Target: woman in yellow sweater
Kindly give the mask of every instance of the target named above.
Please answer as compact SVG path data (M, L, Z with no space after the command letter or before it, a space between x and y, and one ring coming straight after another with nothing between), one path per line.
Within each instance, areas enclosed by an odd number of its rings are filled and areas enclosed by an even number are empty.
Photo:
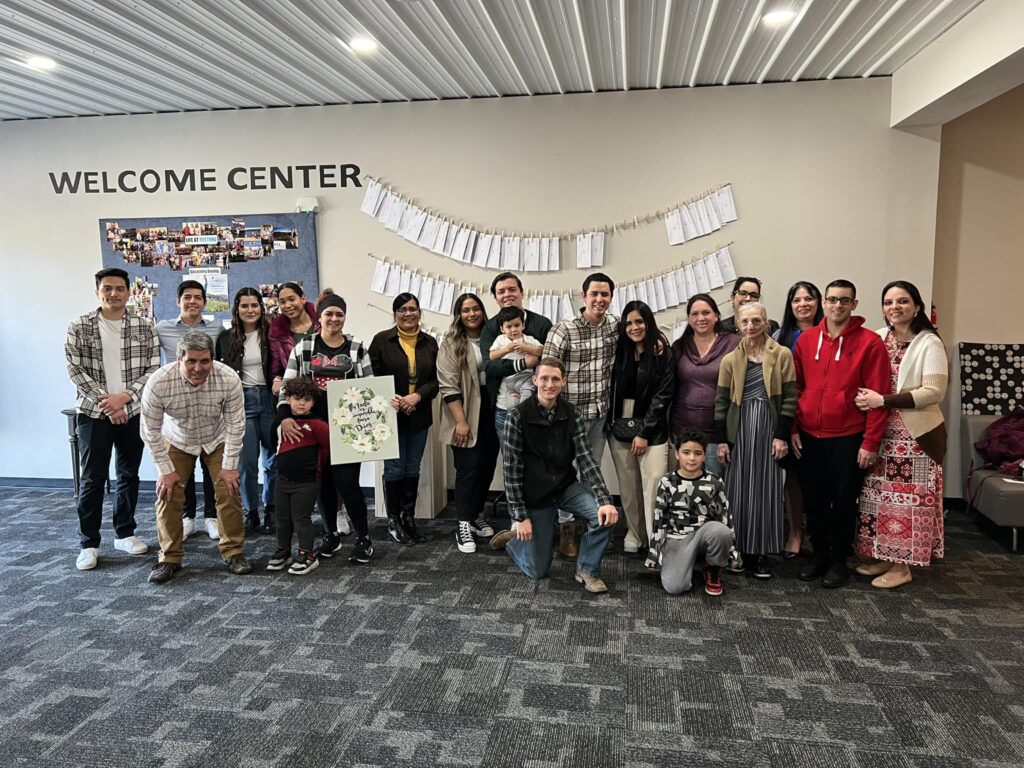
M855 569L862 575L873 576L872 586L886 590L911 582L911 566L928 566L933 558L943 557L942 461L946 450L946 429L939 405L946 393L948 363L944 347L927 314L920 293L914 284L900 280L889 283L882 291L882 308L887 325L878 331L889 352L893 394L883 396L869 389L860 389L855 402L860 409L888 408L889 417L876 462L861 491L856 553L870 560Z

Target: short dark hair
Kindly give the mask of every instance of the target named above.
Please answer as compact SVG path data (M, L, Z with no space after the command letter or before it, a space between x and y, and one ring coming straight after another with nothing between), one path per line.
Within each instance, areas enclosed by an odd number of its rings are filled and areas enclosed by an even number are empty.
M497 313L496 320L499 329L506 323L511 321L517 319L525 323L525 314L524 310L518 307L504 307Z
M596 282L603 282L609 284L610 293L614 296L615 283L610 277L603 273L592 273L585 278L582 288L583 293L587 292L591 283Z
M126 287L130 288L129 274L125 270L118 268L106 268L95 273L95 284L97 289L99 289L102 279L109 277L124 279Z
M393 301L392 308L393 313L397 313L401 307L410 301L414 301L416 303L416 307L419 308L420 304L418 298L413 294L408 292L397 294Z
M316 399L320 390L312 378L306 377L299 377L285 380L283 387L285 397L304 398Z
M548 356L541 359L535 367L535 373L540 367L544 366L557 368L561 372L563 379L566 374L564 363L559 358Z
M524 289L520 277L514 273L506 271L498 274L493 280L490 287L491 296L496 298L496 285L500 282L511 279L515 280L521 293Z
M689 426L684 426L672 437L672 445L675 450L679 450L684 443L689 442L695 442L699 444L706 450L708 444L708 440L706 432L700 428Z
M760 293L762 286L760 279L752 276L738 276L734 284L731 295L735 295L743 283L752 282L756 284Z
M852 292L852 298L856 299L857 295L857 290L855 285L851 281L844 279L835 279L826 286L824 293L827 296L829 289L835 287L835 288L850 289Z
M205 303L207 299L207 295L205 287L202 283L196 280L184 280L177 286L177 299L180 300L185 290L192 289L197 289L201 291Z

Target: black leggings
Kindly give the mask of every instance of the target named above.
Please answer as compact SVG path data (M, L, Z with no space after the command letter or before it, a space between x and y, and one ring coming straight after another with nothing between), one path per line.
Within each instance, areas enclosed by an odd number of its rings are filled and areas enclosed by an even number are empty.
M368 526L366 501L359 483L359 477L361 464L353 464L331 465L325 468L322 476L318 502L325 533L332 534L337 530L337 504L339 494L343 501L350 521L359 538L368 538Z

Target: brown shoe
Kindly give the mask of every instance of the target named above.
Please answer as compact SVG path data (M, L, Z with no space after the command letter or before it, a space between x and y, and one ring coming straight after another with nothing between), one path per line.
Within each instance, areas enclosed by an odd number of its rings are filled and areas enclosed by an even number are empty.
M576 570L575 577L576 581L584 585L586 591L596 594L604 593L608 591L606 584L601 578L590 575L580 570Z
M152 569L148 581L152 583L162 584L170 580L177 571L181 568L180 564L163 561L157 563Z
M560 537L559 551L562 556L568 559L575 560L578 555L578 549L575 536L575 521L570 521L559 525Z
M224 562L228 569L233 574L240 575L252 572L252 567L243 554L238 554L225 559Z
M504 550L507 544L515 535L513 531L508 529L497 532L491 539L488 544L489 548L496 551L500 550Z

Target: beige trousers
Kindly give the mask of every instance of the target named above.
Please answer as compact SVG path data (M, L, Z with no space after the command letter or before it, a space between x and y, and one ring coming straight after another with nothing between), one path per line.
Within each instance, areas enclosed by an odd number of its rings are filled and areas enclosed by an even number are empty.
M648 447L644 455L638 457L631 454L631 443L621 442L613 437L609 437L608 444L618 480L619 490L628 528L627 541L636 543L639 548L648 547L652 535L657 489L660 481L668 471L668 443Z

